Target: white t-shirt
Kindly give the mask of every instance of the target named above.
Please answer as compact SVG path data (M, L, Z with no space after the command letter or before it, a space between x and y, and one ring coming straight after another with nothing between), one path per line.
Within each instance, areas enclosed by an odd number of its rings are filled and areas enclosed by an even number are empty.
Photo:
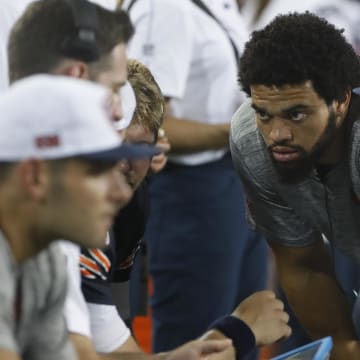
M68 331L91 338L96 350L103 353L110 353L125 343L131 335L129 330L119 315L115 306L94 304L86 303L81 288L81 280L79 263L80 255L80 247L74 244L66 241L60 241L60 248L66 256L67 262L68 284L68 291L65 303L65 315Z
M264 9L261 15L255 23L252 23L257 6L259 0L247 0L242 10L243 15L249 28L254 29L259 29L267 25L277 14L284 14L295 11L300 12L310 11L320 16L325 18L336 26L340 28L344 29L344 34L352 44L356 44L360 36L358 33L360 25L360 4L356 2L348 0L303 0L299 1L279 0L270 0L268 4Z
M92 338L96 351L102 353L110 353L112 352L121 346L128 340L131 335L129 330L121 318L115 305L108 305L87 303L88 310L90 314L90 320Z
M237 81L237 66L233 49L224 29L213 19L189 0L138 0L129 12L136 29L135 34L129 45L128 50L129 57L136 58L148 66L159 84L164 95L171 98L171 107L174 117L189 119L200 122L213 124L230 122L232 115L243 99ZM206 3L211 10L224 24L230 31L241 52L241 48L248 35L243 26L240 15L233 0L207 0ZM184 156L171 156L171 161L191 165L205 163L220 158L226 149L202 152ZM131 0L126 0L124 6L125 10Z
M62 251L66 256L68 280L68 291L65 303L65 307L64 311L68 329L71 332L83 335L91 338L90 323L90 317L84 297L81 290L81 281L79 264L80 254L80 250L79 246L67 241L62 241L59 243Z

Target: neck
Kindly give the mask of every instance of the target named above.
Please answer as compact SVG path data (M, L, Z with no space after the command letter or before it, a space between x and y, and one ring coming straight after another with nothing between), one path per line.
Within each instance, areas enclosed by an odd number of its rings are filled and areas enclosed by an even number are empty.
M31 214L24 214L20 212L16 214L9 214L2 212L0 216L0 229L4 235L5 238L17 263L21 263L29 258L34 256L44 249L48 245L49 241L33 227L31 227L28 219L31 219Z

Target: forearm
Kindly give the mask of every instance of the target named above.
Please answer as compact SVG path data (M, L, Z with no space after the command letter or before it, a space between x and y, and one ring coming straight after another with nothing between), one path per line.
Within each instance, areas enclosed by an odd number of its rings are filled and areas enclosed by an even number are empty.
M356 360L360 359L360 342L357 340L339 340L334 344L334 348L331 353L331 360L344 360L342 359L351 360Z
M316 338L324 336L330 333L336 339L347 338L351 339L354 335L354 331L351 320L351 313L350 308L335 279L330 274L312 271L309 271L305 274L298 274L295 269L292 274L288 274L281 277L281 284L293 309L301 321L312 337Z
M232 346L227 349L227 350L220 353L210 355L209 358L213 360L234 360L235 358L235 350L233 346ZM200 338L203 340L221 340L226 339L226 336L220 332L216 330L211 330L207 332Z
M229 124L210 124L202 123L186 119L180 119L169 116L165 116L163 127L171 145L171 153L190 153L211 150L217 150L229 146Z
M5 360L21 360L20 356L16 354L17 353L11 351L5 350L0 349L0 359Z
M330 335L333 337L334 345L334 359L340 359L344 358L339 351L354 351L354 359L357 358L356 334L352 323L351 308L337 282L334 275L330 258L326 250L320 241L318 243L309 247L310 252L306 255L306 260L302 261L294 261L293 257L289 256L287 261L285 256L281 256L281 251L275 247L275 256L281 285L285 292L291 307L299 320L311 337L315 339ZM347 359L352 359L349 352ZM339 358L335 355L339 353ZM298 251L304 251L299 248ZM351 342L355 341L355 345Z

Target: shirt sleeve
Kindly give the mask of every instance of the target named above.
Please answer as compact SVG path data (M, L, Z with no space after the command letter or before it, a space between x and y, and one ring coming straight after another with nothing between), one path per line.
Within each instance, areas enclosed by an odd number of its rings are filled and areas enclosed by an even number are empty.
M183 1L175 0L160 0L156 1L150 1L148 10L136 18L134 16L141 6L141 1L131 9L130 14L136 28L135 34L129 45L128 53L130 58L133 57L144 63L151 71L159 85L164 95L168 97L180 98L184 95L186 83L191 63L193 44L193 36L195 32L189 7Z
M108 353L112 352L125 343L130 338L130 332L129 330L119 315L115 306L111 305L104 305L87 303L87 304L90 315L91 323L91 330L93 342L97 351L103 353Z
M33 360L77 360L77 355L68 337L68 333L64 316L64 304L67 291L67 277L63 270L65 265L65 258L59 254L60 249L56 248L49 256L49 269L52 273L52 288L48 296L46 306L33 325L33 335L30 347L27 351L27 355L26 359Z
M19 349L18 350L17 342L14 336L15 332L14 311L14 299L13 295L14 291L13 287L14 287L13 281L10 275L6 265L7 263L7 259L0 259L0 274L1 278L0 299L0 349L11 351L18 353Z
M91 337L89 317L87 306L81 289L81 282L79 262L80 256L80 248L73 244L65 242L60 243L62 250L66 257L66 265L68 277L68 287L64 311L67 327L69 332L76 333L84 336Z

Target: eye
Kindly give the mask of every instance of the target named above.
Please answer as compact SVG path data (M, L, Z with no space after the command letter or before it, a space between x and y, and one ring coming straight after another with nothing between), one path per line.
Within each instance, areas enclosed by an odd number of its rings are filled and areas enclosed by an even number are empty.
M265 112L261 110L256 110L256 112L257 116L260 121L268 121L270 119L269 115Z
M87 173L90 175L95 176L99 176L108 172L113 168L116 166L117 162L111 161L98 161L82 160L85 162L87 166Z
M297 112L293 112L289 113L287 117L291 120L296 122L301 121L305 119L306 115L304 112L300 112L296 111Z

